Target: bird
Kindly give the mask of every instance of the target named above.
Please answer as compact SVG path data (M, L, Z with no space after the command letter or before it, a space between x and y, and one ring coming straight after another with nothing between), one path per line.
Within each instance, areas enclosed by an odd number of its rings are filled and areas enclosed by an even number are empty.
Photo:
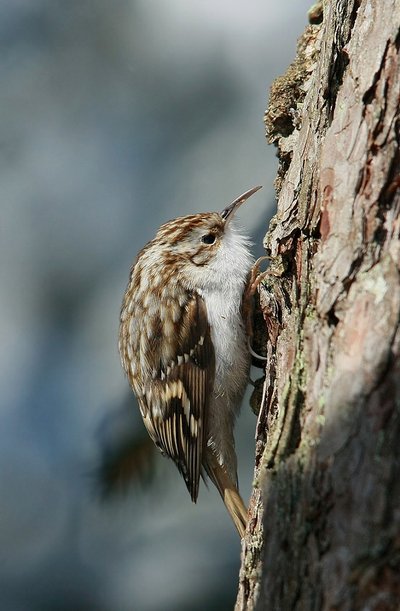
M220 212L206 212L179 217L162 224L154 238L141 249L132 266L120 313L119 348L122 364L132 389L137 398L141 415L149 436L162 454L173 460L183 478L193 503L197 501L200 479L210 479L219 492L241 538L245 535L247 520L247 509L239 492L234 435L234 425L248 380L252 354L257 357L250 347L253 294L261 276L250 250L251 242L235 225L234 218L239 207L262 187L256 186L242 194Z

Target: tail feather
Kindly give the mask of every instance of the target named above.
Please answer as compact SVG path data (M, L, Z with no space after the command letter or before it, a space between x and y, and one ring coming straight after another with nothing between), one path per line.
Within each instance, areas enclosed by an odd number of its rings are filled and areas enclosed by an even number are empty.
M241 538L243 538L246 530L248 516L247 515L247 509L240 495L236 484L232 481L223 465L220 465L214 453L210 451L208 454L205 466L208 475L217 488L232 519L236 527Z

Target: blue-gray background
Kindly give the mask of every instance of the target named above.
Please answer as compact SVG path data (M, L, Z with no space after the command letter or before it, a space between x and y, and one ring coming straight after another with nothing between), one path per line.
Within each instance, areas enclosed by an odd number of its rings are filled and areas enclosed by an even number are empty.
M294 55L296 39L304 27L309 0L219 0L113 0L1 0L0 5L1 210L0 233L0 371L1 393L0 428L0 611L56 611L60 610L143 611L231 608L235 597L240 548L237 535L215 491L202 488L198 505L194 507L174 466L160 457L151 485L135 485L129 494L104 505L93 492L93 474L101 458L103 444L116 439L129 426L141 428L139 420L126 414L128 405L135 406L121 371L117 349L118 312L131 261L162 222L180 214L221 208L247 188L262 183L265 188L242 208L241 223L259 241L273 207L274 150L266 146L262 120L269 82L282 72ZM246 405L238 426L241 490L247 500L251 486L255 419Z

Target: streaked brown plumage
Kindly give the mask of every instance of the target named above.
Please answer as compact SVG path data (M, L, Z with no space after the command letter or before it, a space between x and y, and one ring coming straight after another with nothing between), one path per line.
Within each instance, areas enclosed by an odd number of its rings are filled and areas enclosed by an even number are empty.
M243 536L247 519L247 511L238 492L233 432L234 421L246 386L250 361L243 310L243 296L249 302L247 286L252 263L247 240L233 229L230 221L238 207L260 187L256 187L242 195L221 213L204 213L178 218L163 225L152 240L141 250L132 268L121 311L119 346L123 365L138 400L142 418L152 440L163 453L173 459L184 479L193 501L197 500L200 476L208 475L218 489L239 532Z

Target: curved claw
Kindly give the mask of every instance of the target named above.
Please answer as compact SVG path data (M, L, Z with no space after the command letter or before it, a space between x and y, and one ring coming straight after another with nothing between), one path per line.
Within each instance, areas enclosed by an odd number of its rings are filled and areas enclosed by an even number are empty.
M254 265L257 267L259 267L259 265L261 262L266 260L271 261L272 259L271 257L267 255L262 255L264 256L260 256L256 261Z
M250 338L248 338L247 345L248 343L248 348L251 355L259 360L263 361L267 361L268 360L267 357L257 354L253 349L250 342Z
M268 269L263 272L259 272L259 266L262 261L267 260L271 260L270 256L264 255L257 259L252 268L249 286L249 294L254 295L259 285L264 278L272 272Z

